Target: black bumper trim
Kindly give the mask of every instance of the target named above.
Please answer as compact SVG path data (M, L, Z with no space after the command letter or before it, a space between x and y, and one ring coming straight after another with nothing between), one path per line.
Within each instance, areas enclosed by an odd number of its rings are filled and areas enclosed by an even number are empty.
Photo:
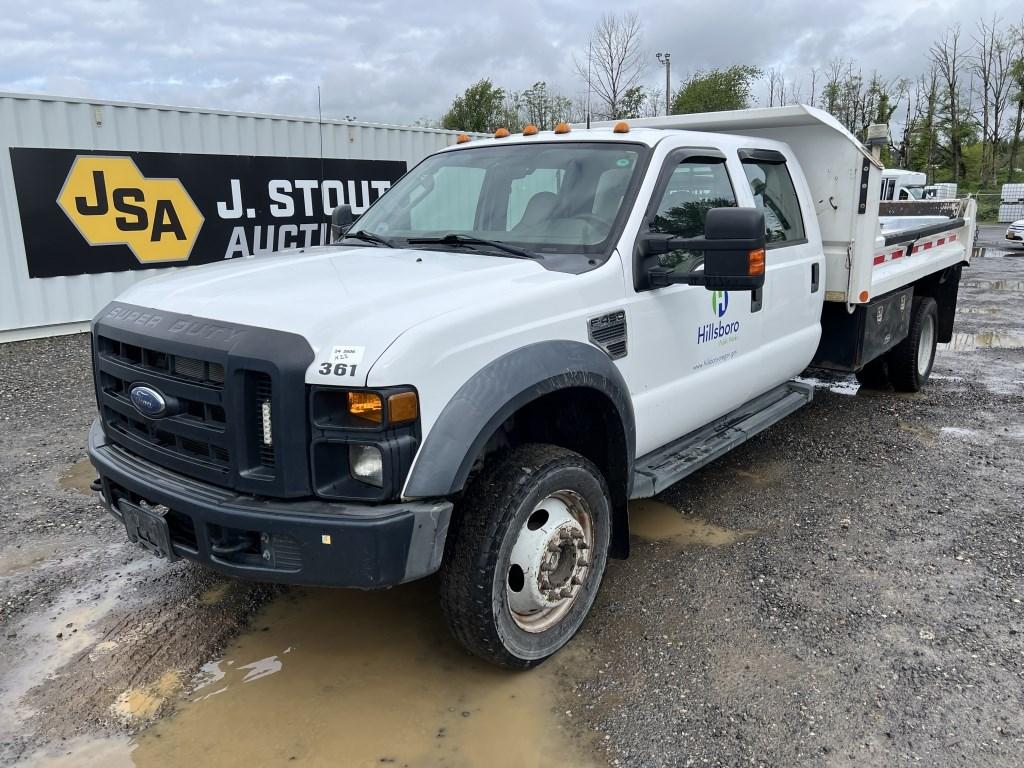
M98 419L89 431L88 455L100 475L105 506L117 518L122 519L116 508L117 495L129 494L168 509L172 531L188 530L188 536L172 537L173 554L203 563L226 574L261 581L320 586L379 588L413 580L434 573L439 567L453 504L447 500L421 501L381 505L324 502L316 500L282 500L253 497L191 479L158 466L108 442ZM216 537L225 533L266 538L269 557L265 562L251 556L215 554Z

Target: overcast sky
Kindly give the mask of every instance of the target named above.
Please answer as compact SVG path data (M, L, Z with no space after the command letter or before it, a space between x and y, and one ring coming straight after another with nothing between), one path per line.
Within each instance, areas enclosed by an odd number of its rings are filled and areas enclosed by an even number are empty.
M316 115L316 84L322 85L325 116L398 123L440 117L454 96L475 80L488 76L505 88L520 89L539 79L570 96L581 89L572 76L572 56L585 52L588 33L603 11L637 10L641 15L650 62L646 82L663 85L664 73L652 54L656 51L672 52L674 88L689 70L741 63L784 67L791 78L806 78L808 69L836 57L851 57L887 76L916 76L923 68L927 46L949 26L959 22L969 33L980 16L1019 20L1024 11L1020 0L776 0L768 2L658 0L638 7L571 0L517 0L500 4L411 0L360 3L280 0L198 1L89 0L29 2L0 0L0 90L106 99L153 102L259 112Z

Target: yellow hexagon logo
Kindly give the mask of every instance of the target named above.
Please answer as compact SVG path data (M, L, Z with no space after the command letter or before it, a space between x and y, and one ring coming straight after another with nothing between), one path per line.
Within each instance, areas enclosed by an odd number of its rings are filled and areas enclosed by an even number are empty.
M188 259L205 218L178 179L147 179L141 174L131 157L81 155L76 157L57 202L88 243L94 246L121 244L127 245L141 264L184 261Z

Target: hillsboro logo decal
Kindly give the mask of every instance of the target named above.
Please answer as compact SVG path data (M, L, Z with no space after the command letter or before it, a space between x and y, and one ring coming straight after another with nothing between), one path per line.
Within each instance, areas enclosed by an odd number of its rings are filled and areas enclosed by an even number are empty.
M735 340L735 335L740 329L740 321L724 322L720 319L727 314L729 303L729 296L727 291L716 291L711 291L711 307L718 320L712 323L707 323L697 328L697 343L701 344L711 341L718 340L722 343L730 342Z
M727 291L720 291L716 290L711 292L711 299L712 307L716 314L719 318L724 317L727 311L729 303L729 296Z
M187 261L204 222L204 217L180 181L173 178L148 179L142 175L132 158L121 156L78 155L75 159L57 200L58 204L88 243L93 246L127 245L141 264Z

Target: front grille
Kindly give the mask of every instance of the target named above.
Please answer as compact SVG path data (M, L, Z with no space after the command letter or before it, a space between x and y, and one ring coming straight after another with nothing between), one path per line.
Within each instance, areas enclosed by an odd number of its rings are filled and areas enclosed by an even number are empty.
M315 356L305 338L290 333L113 302L103 310L93 323L93 361L97 402L106 439L122 449L171 472L240 493L263 497L300 498L311 496L309 469L310 432L305 375ZM135 402L130 394L138 384L156 391L136 393Z
M223 363L177 355L99 335L96 339L98 390L102 418L109 437L130 450L148 449L150 458L164 459L161 463L196 477L225 484L233 468L233 458L224 398L225 374ZM155 387L168 399L170 414L152 420L140 413L129 398L132 387L140 383Z

